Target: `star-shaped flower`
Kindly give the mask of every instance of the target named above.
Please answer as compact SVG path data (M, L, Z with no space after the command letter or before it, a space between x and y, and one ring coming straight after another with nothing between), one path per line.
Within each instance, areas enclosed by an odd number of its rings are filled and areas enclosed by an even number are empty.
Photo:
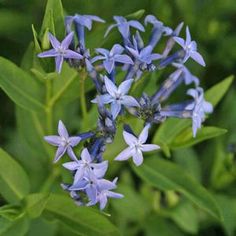
M121 198L125 197L121 194L111 191L109 190L112 190L116 188L116 184L117 178L111 182L101 182L98 186L98 190L96 198L96 203L92 202L90 202L86 205L88 206L96 204L98 201L100 204L100 210L103 210L107 204L108 198Z
M54 162L57 162L67 151L67 153L73 161L74 159L75 161L76 157L73 151L72 147L75 147L81 141L81 137L77 136L75 136L69 137L69 135L62 121L60 119L58 126L58 130L59 136L54 135L52 136L45 136L44 139L50 144L54 146L57 146L58 148L55 155Z
M148 46L144 48L139 51L139 49L137 48L131 48L127 46L126 47L131 54L138 60L143 63L150 64L151 64L153 60L157 60L162 58L162 55L156 53L152 53L153 48L152 46Z
M118 27L118 29L121 34L124 38L128 38L130 33L130 27L132 27L139 30L143 32L145 31L144 27L138 21L134 20L127 21L124 17L120 16L115 16L112 18L118 23L110 25L108 28L105 34L105 38L111 30L115 27Z
M98 178L102 178L105 174L106 171L108 167L108 161L104 161L100 163L94 163L87 149L88 148L84 148L81 154L81 160L77 160L77 158L75 161L69 162L63 164L63 167L72 171L76 171L75 174L74 179L74 183L72 184L75 184L80 180L87 174L90 172L94 172L92 173Z
M201 128L201 124L205 119L205 113L210 113L213 111L213 107L212 104L206 101L205 102L204 96L203 89L198 87L199 88L193 89L189 89L186 93L194 98L194 102L186 107L186 110L192 110L192 124L193 136L196 137L197 129Z
M130 88L133 81L133 79L126 80L119 85L119 87L116 86L108 77L104 76L104 80L106 89L108 93L100 96L93 100L92 101L92 102L97 103L99 98L101 103L106 104L112 103L111 104L111 113L113 117L113 119L115 119L119 113L121 109L122 104L123 105L128 107L139 106L139 104L133 96L126 95L128 92Z
M92 26L92 22L94 21L104 23L105 21L99 17L94 15L84 15L76 14L73 16L66 16L65 20L65 24L66 26L67 32L70 32L71 30L72 23L78 24L85 27L89 30L91 30Z
M109 74L111 73L115 66L115 62L121 63L124 64L133 64L133 62L131 58L127 55L122 54L124 50L124 48L118 44L115 44L110 51L106 49L101 48L97 48L96 51L97 52L103 55L101 56L102 55L97 56L92 59L92 63L97 61L99 60L103 60L103 65L106 70Z
M185 56L183 60L183 62L186 62L188 59L190 57L198 63L203 66L205 66L205 62L203 58L200 53L197 52L197 45L195 41L191 41L191 37L188 26L187 28L186 26L186 40L183 39L179 37L174 37L174 40L183 48L185 52Z
M85 175L83 179L79 181L72 185L69 189L71 191L77 191L84 190L86 193L90 202L90 205L93 205L97 203L97 196L99 189L115 188L116 187L115 183L112 182L105 179L99 179L91 172L90 172L86 175Z
M64 59L77 59L79 60L83 58L83 56L78 53L68 49L70 44L72 41L74 33L72 32L66 36L64 40L60 43L51 33L48 33L49 38L50 42L53 47L53 49L43 52L38 54L38 57L44 58L45 57L55 57L56 70L59 74L61 72L62 66Z
M140 134L138 138L136 137L132 134L125 131L123 131L123 136L125 141L129 146L120 153L115 159L115 160L119 161L123 161L129 159L131 156L133 159L133 161L136 166L140 166L143 162L143 156L142 152L147 152L159 149L160 148L158 145L152 144L145 144L146 141L148 137L148 130L150 126L149 124L147 125L146 125Z

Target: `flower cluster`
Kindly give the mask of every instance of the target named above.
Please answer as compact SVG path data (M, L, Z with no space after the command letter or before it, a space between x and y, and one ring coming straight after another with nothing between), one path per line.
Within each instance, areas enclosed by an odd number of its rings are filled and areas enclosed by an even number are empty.
M187 118L192 119L192 128L194 138L205 118L205 114L213 111L212 105L204 100L204 91L199 85L199 79L188 70L185 64L190 58L199 64L205 66L204 59L198 51L196 42L192 41L188 26L186 29L186 39L182 39L179 35L183 27L183 23L179 24L175 30L166 26L153 15L146 16L144 22L145 26L151 25L152 29L148 42L143 41L140 32L145 32L145 27L136 20L128 20L121 16L113 16L116 23L107 28L105 38L113 28L117 28L122 38L120 44L115 44L111 49L99 48L95 49L96 55L91 56L90 51L86 46L85 35L86 29L91 30L93 21L104 23L102 19L96 16L75 14L77 15L65 17L65 26L67 34L64 40L60 43L53 35L49 34L49 39L53 49L40 53L38 57L55 57L56 70L59 74L62 69L62 64L64 60L77 70L85 70L94 83L97 95L91 102L97 104L99 117L96 130L70 137L63 123L59 121L58 130L59 136L46 136L45 140L49 143L58 147L55 157L56 163L66 152L72 161L64 163L63 167L72 172L73 184L62 184L63 189L69 191L72 198L80 205L94 205L100 202L100 209L104 209L108 198L120 198L124 195L110 191L116 188L117 177L112 182L104 179L108 166L108 161L103 161L103 154L107 143L112 143L117 129L117 120L128 113L144 121L144 128L137 137L129 125L124 124L123 137L128 146L114 160L123 161L132 157L134 163L137 167L143 163L143 153L160 149L157 144L146 144L149 129L155 124L163 122L169 117ZM142 77L143 73L162 70L167 67L172 68L172 72L153 95L148 95L144 92L140 98L131 96L131 87ZM174 104L165 104L166 100L182 84L189 85L193 84L193 88L187 90L186 95L191 96L189 100ZM158 53L154 52L161 39L166 39L165 49ZM72 149L84 141L86 139L79 158ZM116 74L119 69L125 72L123 80L118 83ZM134 35L131 30L135 30Z

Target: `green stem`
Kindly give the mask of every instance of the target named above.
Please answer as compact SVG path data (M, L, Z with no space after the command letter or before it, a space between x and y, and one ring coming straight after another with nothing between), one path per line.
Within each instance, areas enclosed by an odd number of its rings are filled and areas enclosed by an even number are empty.
M87 75L84 70L82 73L82 75L80 81L80 103L82 111L82 115L85 122L87 123L88 115L86 101L85 85L85 80L87 76Z
M47 107L46 111L47 129L49 133L52 133L53 132L52 123L53 118L52 117L52 107L50 106L48 106L50 102L51 96L52 85L52 81L51 80L47 80L46 83L46 101Z

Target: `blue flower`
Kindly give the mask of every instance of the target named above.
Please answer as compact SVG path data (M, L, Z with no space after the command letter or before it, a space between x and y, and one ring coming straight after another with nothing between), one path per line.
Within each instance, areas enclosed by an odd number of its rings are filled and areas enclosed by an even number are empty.
M112 18L118 23L110 25L108 28L105 34L105 38L111 30L115 27L118 27L119 32L120 32L124 39L125 38L129 38L130 34L130 27L136 28L137 29L143 32L145 31L144 27L138 21L134 20L127 21L124 17L120 16L115 16Z
M136 137L132 134L125 131L123 131L123 136L125 141L129 146L120 153L115 159L115 160L119 161L123 161L129 159L131 156L133 159L133 161L136 166L138 166L142 164L143 162L143 156L142 152L147 152L159 149L160 148L158 145L152 144L143 144L147 141L148 135L148 131L150 127L149 123L148 125L146 125L140 134L138 138Z
M81 137L77 136L75 136L69 137L69 135L62 121L60 119L58 126L58 130L59 136L54 135L52 136L45 136L44 139L50 144L54 146L57 146L58 148L55 155L54 162L57 162L65 153L66 151L72 160L76 160L76 157L73 151L72 147L74 147L79 144L80 140L81 142Z
M126 64L133 64L133 62L131 58L127 55L122 54L124 50L124 48L118 44L115 44L109 52L107 49L99 48L95 51L103 55L101 57L101 55L94 57L91 61L92 63L97 61L99 60L103 60L103 65L107 72L110 74L115 67L115 62Z
M187 68L187 67L180 63L172 63L173 66L177 68L177 70L170 75L170 77L175 78L179 78L180 76L183 77L185 84L188 85L192 83L195 83L196 86L200 85L199 84L199 80L196 76L192 75L190 71Z
M105 21L99 17L94 15L82 15L76 14L73 16L66 16L65 19L65 23L67 31L67 32L71 32L71 28L73 21L76 24L78 24L85 27L89 30L91 30L92 26L92 22L94 21L104 23Z
M213 108L212 104L204 100L204 93L202 88L199 87L195 89L189 89L186 93L194 98L194 102L190 104L186 107L186 110L191 110L192 112L192 124L193 136L196 137L197 129L201 128L201 124L205 119L205 113L211 113L213 110Z
M107 104L111 103L111 113L113 117L113 119L115 119L121 110L121 106L123 105L129 107L135 106L139 106L139 104L133 96L126 95L128 92L133 82L132 78L121 83L117 89L117 87L110 79L105 76L104 77L105 87L108 93L100 96L92 101L92 102L97 103L99 98L102 103Z
M143 63L150 64L151 64L153 60L157 60L162 58L162 55L156 53L152 53L153 48L150 46L148 46L140 50L136 47L137 48L131 48L127 46L126 47L128 50L133 56L135 58L139 61Z
M50 42L53 47L53 49L43 52L38 54L38 57L44 58L45 57L55 57L56 70L59 74L61 72L62 64L65 58L66 59L75 59L79 60L83 58L80 54L69 49L68 49L71 42L73 38L74 33L72 32L66 36L64 40L60 43L51 33L48 34Z
M90 172L91 172L98 178L102 178L107 170L108 166L108 161L104 161L100 163L93 163L93 160L90 155L87 149L88 148L84 148L81 154L81 160L76 159L75 161L69 162L64 163L63 166L64 167L69 170L74 171L76 171L74 177L74 183L72 184L75 184L80 180L87 174Z
M190 57L198 63L203 66L205 66L205 63L203 57L197 51L197 45L195 41L191 41L191 37L188 26L187 28L186 26L186 40L183 39L179 37L174 37L174 40L183 48L185 52L185 56L183 60L183 62L186 62L188 59Z
M116 188L116 184L117 178L111 182L105 182L105 184L101 182L100 182L98 186L98 190L96 198L96 203L99 202L100 206L100 210L103 210L107 204L108 198L122 198L124 197L123 194L117 193L109 190L112 190ZM94 205L94 204L95 203L90 201L87 205L87 206Z

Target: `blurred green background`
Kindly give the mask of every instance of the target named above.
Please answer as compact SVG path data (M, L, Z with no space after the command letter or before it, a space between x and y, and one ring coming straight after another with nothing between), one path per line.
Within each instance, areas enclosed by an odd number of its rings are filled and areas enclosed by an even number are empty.
M168 26L175 27L179 22L184 21L185 25L189 25L192 37L198 44L199 50L205 59L207 67L203 68L190 63L191 71L198 76L204 89L208 88L230 75L235 74L236 68L236 0L130 0L126 1L116 0L64 0L62 3L67 14L72 15L76 13L97 15L111 23L113 15L126 15L144 8L146 14L154 14ZM174 152L172 159L191 172L209 190L223 195L217 195L218 202L225 211L225 216L228 217L225 227L203 214L199 218L200 226L187 226L178 220L178 213L169 216L158 217L154 216L147 219L147 227L144 227L145 235L152 236L171 236L186 235L235 236L236 222L236 172L235 164L236 142L236 87L234 82L229 91L207 122L212 125L228 129L228 133L221 137L198 145L193 149L183 149ZM0 0L0 55L9 59L20 65L22 57L32 39L31 23L39 31L43 18L46 2L41 0ZM126 214L126 204L120 206L119 200L112 205L119 217L124 217L124 223L122 220L112 219L126 235L144 235L143 231L139 231L137 224L144 215L137 205L144 207L142 198L149 199L149 194L154 194L161 199L163 205L175 204L175 193L164 193L150 191L145 185L141 187L142 196L138 197L126 185L135 185L130 180L130 174L124 169L121 187L128 196L128 200L134 201L132 206L135 213ZM11 153L16 154L15 150L9 147L16 129L15 107L12 101L1 90L0 95L0 146L6 149ZM94 33L88 34L88 41L95 45L100 45L101 37L96 37L96 31L100 26L95 24ZM188 221L189 213L193 218L191 204L185 207L191 212L181 212L179 219ZM40 231L40 223L36 222L32 232ZM56 235L75 235L71 232L67 234L67 229L63 228L61 233ZM182 160L185 155L191 156L191 160ZM48 235L40 232L38 235Z

